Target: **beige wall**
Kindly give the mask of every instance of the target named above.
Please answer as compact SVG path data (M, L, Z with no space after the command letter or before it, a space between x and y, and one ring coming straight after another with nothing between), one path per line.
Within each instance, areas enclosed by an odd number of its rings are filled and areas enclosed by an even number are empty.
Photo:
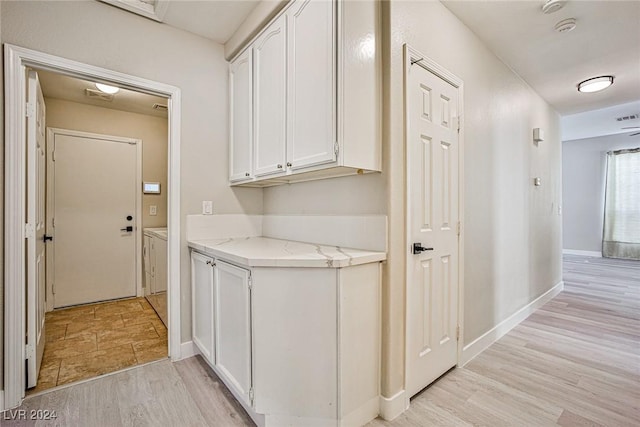
M384 107L383 174L343 178L264 189L264 213L318 213L331 214L388 213L390 229L390 251L384 273L383 294L383 395L390 397L404 388L404 291L405 287L404 190L403 44L408 43L464 80L464 131L465 135L464 174L465 210L464 289L464 343L468 344L556 284L561 280L561 222L556 210L561 199L561 155L559 117L555 111L481 43L479 39L439 2L384 2L383 13L384 30L383 53L386 57L384 73ZM546 140L536 148L532 141L532 130L535 126L545 129ZM534 187L531 182L536 175L542 178L543 187Z
M141 139L143 151L143 181L161 182L161 195L143 194L142 221L142 227L163 227L167 225L167 160L168 122L166 118L115 110L77 103L58 99L45 98L47 127L66 129L107 135ZM157 216L149 216L149 205L157 205Z
M208 40L135 15L100 2L92 1L14 1L2 2L1 41L93 65L126 73L179 87L182 95L181 154L181 277L182 341L190 340L191 321L189 271L189 259L185 236L186 214L201 213L201 200L213 200L216 213L247 213L258 214L262 212L262 189L229 188L227 176L227 64L223 55L223 46Z

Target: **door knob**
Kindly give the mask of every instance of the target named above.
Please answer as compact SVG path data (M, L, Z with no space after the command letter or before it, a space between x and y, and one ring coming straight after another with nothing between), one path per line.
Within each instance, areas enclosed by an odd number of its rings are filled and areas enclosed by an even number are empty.
M431 251L434 249L431 247L429 248L423 247L421 243L419 242L417 243L413 243L413 254L419 254L424 251Z
M43 234L43 242L51 241L53 240L53 236L50 236L45 234L44 236Z
M124 228L119 229L121 230L119 231L126 232L132 232L133 230L133 226L128 226Z

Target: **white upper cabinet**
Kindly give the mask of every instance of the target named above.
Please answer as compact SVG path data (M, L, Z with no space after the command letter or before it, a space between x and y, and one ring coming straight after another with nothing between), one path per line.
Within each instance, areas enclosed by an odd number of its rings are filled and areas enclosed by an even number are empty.
M271 174L285 172L286 158L286 114L287 52L286 23L285 16L280 16L254 43L253 51L254 65L254 127L255 131L254 150L254 175L258 177Z
M288 71L289 119L288 160L293 170L335 161L336 157L336 93L335 76L336 72L335 3L330 1L295 0L286 13L289 30L289 66Z
M375 0L347 1L307 0L292 0L230 64L232 118L230 147L231 165L230 180L232 185L265 186L370 172L381 171L381 73L379 37L380 19L379 2Z
M253 73L252 52L248 50L241 54L236 60L231 63L229 70L230 98L230 137L231 143L229 148L230 166L229 178L231 182L245 181L252 178L252 162L253 128L252 124L253 112L253 101L252 78Z

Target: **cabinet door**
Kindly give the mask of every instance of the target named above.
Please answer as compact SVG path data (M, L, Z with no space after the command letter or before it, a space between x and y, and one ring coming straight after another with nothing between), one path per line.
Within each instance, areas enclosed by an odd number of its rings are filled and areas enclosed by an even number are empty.
M151 295L156 293L156 261L155 238L150 236L149 239L149 263L150 271L149 269L150 276L150 280L148 286L148 291Z
M167 241L156 237L154 237L155 245L155 293L167 291Z
M251 323L250 304L249 271L218 260L216 260L216 294L214 299L216 304L215 313L216 360L215 364L217 369L246 401L250 403L249 394L251 383Z
M252 124L252 108L253 104L252 87L252 49L247 49L243 54L230 64L229 74L230 96L230 145L229 149L230 165L230 181L235 182L252 179L252 166L251 166L253 133Z
M213 259L195 252L191 252L191 275L192 297L192 339L194 343L199 349L202 355L209 363L215 364L214 316L214 263Z
M320 0L296 0L287 12L288 27L289 71L288 99L289 127L287 154L292 169L296 169L334 162L336 158L334 143L336 142L336 73L335 2Z
M262 176L285 171L286 156L286 37L285 16L283 15L269 26L265 31L254 43L254 100L255 104L254 117L254 176Z

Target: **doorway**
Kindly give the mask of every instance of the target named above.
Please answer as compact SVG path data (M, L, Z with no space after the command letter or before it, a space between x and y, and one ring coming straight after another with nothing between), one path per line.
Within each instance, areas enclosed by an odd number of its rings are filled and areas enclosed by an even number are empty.
M26 87L27 69L34 69L52 71L69 76L117 86L167 98L169 120L168 135L168 149L167 222L170 230L167 235L168 257L167 265L168 285L168 344L170 357L175 360L180 358L180 317L179 226L179 192L180 90L174 87L84 64L10 45L5 45L5 71L7 107L5 113L6 136L5 143L6 166L5 171L5 345L4 349L5 373L4 409L20 405L26 389L26 368L23 357L31 350L25 347L27 299L26 284L31 275L27 273L26 267L30 258L25 256L30 242L34 237L25 207L27 198L27 183L31 181L27 166L27 144L25 108L27 99ZM138 276L143 275L140 268Z
M461 149L460 120L462 109L462 81L419 53L405 46L405 63L407 223L406 358L405 387L408 397L413 396L458 363L460 332L461 258Z

